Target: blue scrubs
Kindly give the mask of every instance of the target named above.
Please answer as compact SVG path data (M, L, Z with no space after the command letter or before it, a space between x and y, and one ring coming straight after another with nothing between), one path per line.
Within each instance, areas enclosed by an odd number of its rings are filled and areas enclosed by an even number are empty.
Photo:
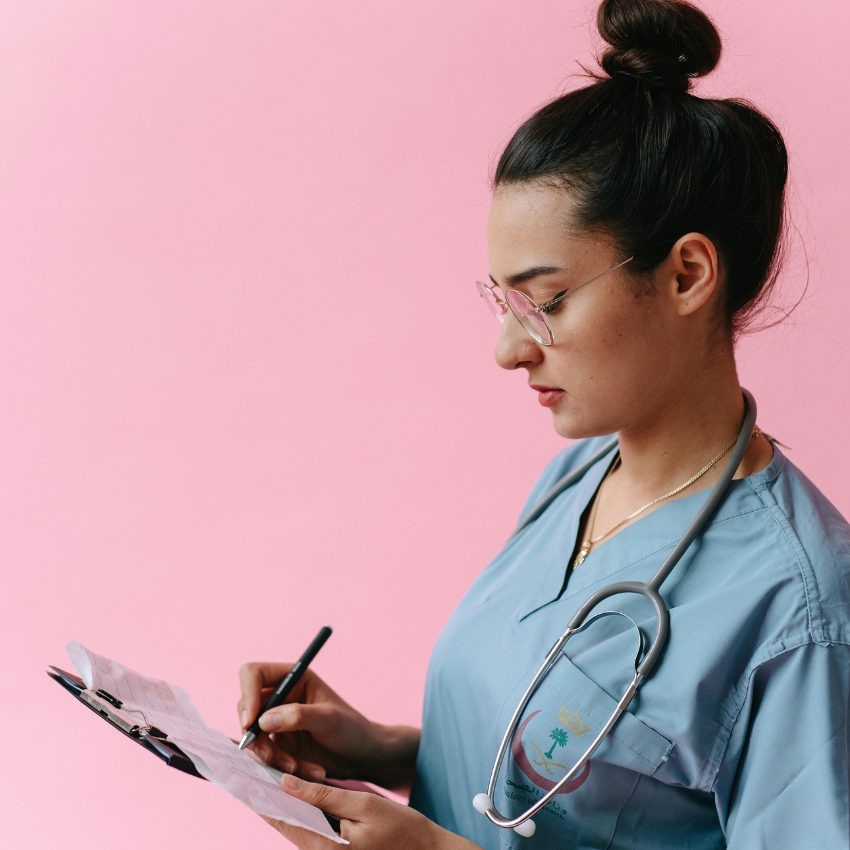
M471 586L437 642L428 672L422 739L411 805L438 823L486 848L675 850L713 848L792 850L850 848L848 767L850 671L850 527L833 506L775 447L773 460L764 471L733 483L722 507L661 588L671 615L670 637L661 662L584 771L536 818L537 832L530 840L496 827L472 808L472 796L485 790L500 739L527 684L579 605L595 590L613 581L649 579L693 518L708 490L666 503L596 548L576 571L568 570L580 519L614 456L604 458L503 549ZM632 674L637 632L622 617L603 619L570 643L524 713L520 736L506 756L495 794L496 807L506 816L521 813L572 766L610 714ZM568 448L552 461L530 495L528 507L558 479L603 444L595 438ZM648 635L655 629L649 605L635 596L619 596L605 605L627 613Z

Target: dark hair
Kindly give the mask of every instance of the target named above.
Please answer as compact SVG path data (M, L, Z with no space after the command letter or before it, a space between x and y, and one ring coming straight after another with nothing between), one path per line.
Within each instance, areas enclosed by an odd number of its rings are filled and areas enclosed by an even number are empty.
M579 225L610 234L628 254L641 254L632 263L636 272L647 272L660 264L677 238L691 231L705 233L716 245L725 282L721 314L723 329L732 336L742 329L772 289L781 267L788 160L785 144L776 125L749 101L704 99L689 93L691 80L714 70L721 56L721 40L713 23L702 11L682 0L602 0L597 19L598 31L608 45L599 60L603 70L592 84L567 93L542 107L521 125L501 155L494 176L494 187L543 179L567 186L576 193Z

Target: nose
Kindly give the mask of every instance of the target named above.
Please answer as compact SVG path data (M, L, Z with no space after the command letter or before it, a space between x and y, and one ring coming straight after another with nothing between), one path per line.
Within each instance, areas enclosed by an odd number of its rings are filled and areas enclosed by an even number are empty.
M512 312L508 311L500 327L500 331L495 350L495 360L500 367L509 370L513 370L528 365L540 363L543 358L542 346L535 341L520 324Z

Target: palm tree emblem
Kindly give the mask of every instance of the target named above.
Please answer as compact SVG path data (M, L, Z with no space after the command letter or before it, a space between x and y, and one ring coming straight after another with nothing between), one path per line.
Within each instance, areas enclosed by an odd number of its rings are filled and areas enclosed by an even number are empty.
M553 740L552 748L544 755L547 760L552 759L556 747L565 747L568 740L568 735L566 731L559 728L555 728L549 733L549 738Z

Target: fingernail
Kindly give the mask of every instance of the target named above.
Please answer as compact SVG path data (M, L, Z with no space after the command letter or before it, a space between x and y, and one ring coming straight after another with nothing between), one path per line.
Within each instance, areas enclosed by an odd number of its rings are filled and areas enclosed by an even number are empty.
M325 779L326 773L324 769L317 767L319 768L314 768L307 771L308 776L312 779L316 781L321 781Z
M289 773L286 773L283 778L283 784L294 790L301 790L305 783L299 778Z
M295 760L288 758L283 758L282 761L283 765L283 769L285 773L290 774L296 770L297 764Z
M241 728L244 729L249 725L249 713L245 709L240 716Z
M273 712L267 712L260 717L259 721L259 725L262 730L268 732L276 731L277 723L276 724L277 715Z

